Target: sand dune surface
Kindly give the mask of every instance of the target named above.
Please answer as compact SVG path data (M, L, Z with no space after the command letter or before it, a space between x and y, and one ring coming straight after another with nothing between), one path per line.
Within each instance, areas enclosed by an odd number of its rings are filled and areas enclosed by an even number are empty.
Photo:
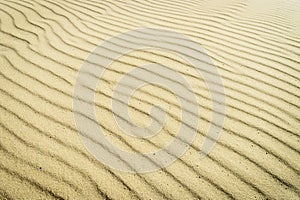
M0 5L0 179L0 199L300 199L300 5L298 0L197 0L142 0L1 0ZM83 145L74 121L73 94L80 67L95 48L116 35L141 28L151 28L171 30L183 34L202 46L217 68L224 87L225 101L217 104L225 106L224 121L219 139L209 155L200 160L199 151L204 141L213 116L211 93L206 82L182 56L158 49L135 50L113 61L100 80L95 93L95 112L107 138L121 149L131 152L147 153L162 148L172 141L182 122L180 106L177 96L166 88L150 85L141 88L133 92L128 111L132 121L144 128L152 122L148 114L153 105L158 105L166 111L167 115L164 126L157 135L146 139L135 138L125 134L118 126L113 116L111 100L114 89L123 76L136 67L155 62L167 66L185 77L197 99L199 110L199 124L194 140L186 152L172 164L162 169L147 173L129 173L113 169L97 160ZM129 43L125 40L121 40L106 51L118 51ZM177 49L192 48L186 41ZM165 78L169 75L159 74Z

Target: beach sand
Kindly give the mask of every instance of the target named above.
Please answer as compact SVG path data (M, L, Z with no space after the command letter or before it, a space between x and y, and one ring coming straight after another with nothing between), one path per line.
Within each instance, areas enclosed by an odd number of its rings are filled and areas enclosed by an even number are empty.
M300 3L296 0L285 1L281 0L189 0L185 1L173 0L86 0L1 0L0 8L0 199L203 199L300 199L300 13ZM135 51L113 63L98 84L95 99L98 122L109 131L104 131L112 143L128 151L132 151L132 147L141 153L153 151L169 143L180 125L180 105L172 92L153 86L146 86L134 93L129 112L132 120L141 126L145 126L151 122L150 117L144 114L149 112L153 104L159 105L171 114L166 119L165 126L157 136L144 140L133 138L123 133L115 122L111 112L111 96L114 88L122 76L135 66L139 66L148 63L143 59L159 62L183 74L190 83L199 104L199 128L191 146L181 158L165 168L154 172L134 174L115 170L101 163L86 150L78 135L73 116L72 103L74 87L79 70L84 61L93 50L104 41L118 34L141 27L169 29L184 34L203 47L217 68L223 82L226 101L222 102L226 109L224 125L218 142L207 157L200 159L199 150L204 140L212 118L211 95L202 76L195 79L195 71L180 57L171 53L154 49L143 52ZM113 51L122 47L115 46Z

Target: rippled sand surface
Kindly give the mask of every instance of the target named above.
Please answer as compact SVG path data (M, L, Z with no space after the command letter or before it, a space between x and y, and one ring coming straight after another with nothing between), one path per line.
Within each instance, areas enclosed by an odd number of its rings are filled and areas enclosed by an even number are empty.
M300 199L300 17L300 3L296 0L210 0L116 0L0 0L0 195L1 199L269 199ZM135 51L113 63L101 80L95 96L97 116L109 139L121 148L131 151L133 146L139 152L151 151L162 147L171 140L180 123L180 111L176 97L169 91L153 86L148 86L137 92L130 103L132 120L142 126L152 121L146 114L153 104L158 104L173 115L168 115L166 125L157 136L146 140L133 139L123 134L116 124L110 110L110 100L113 89L122 75L135 66L145 64L145 60L158 62L171 67L182 73L191 84L199 104L199 128L196 138L189 149L179 160L162 170L144 174L133 174L114 170L98 161L85 149L78 135L73 118L72 101L74 86L79 68L90 53L102 42L117 34L142 27L161 28L177 31L184 34L201 45L207 52L218 69L225 87L226 101L226 117L220 139L209 156L199 159L199 148L203 142L209 126L212 115L210 93L203 78L195 78L194 72L182 58L166 51L152 50L143 52ZM122 42L114 46L112 50L121 49Z

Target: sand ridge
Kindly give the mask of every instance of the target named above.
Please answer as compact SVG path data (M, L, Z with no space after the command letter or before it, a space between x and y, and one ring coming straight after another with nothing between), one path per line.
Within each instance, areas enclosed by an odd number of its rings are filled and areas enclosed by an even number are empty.
M300 9L298 1L263 1L250 0L244 1L232 0L194 1L136 0L104 1L88 0L35 0L29 1L5 0L0 2L0 82L0 148L0 197L4 199L193 199L300 199L300 193L300 139L299 62L300 32L298 19ZM135 66L155 61L175 68L183 74L192 85L200 107L200 125L197 136L189 150L177 161L163 170L146 174L130 174L113 170L97 161L83 146L78 136L72 113L72 96L78 70L91 51L102 42L119 33L141 27L165 28L183 33L204 47L221 74L226 94L226 119L221 137L211 154L204 159L199 160L199 150L209 126L212 112L209 92L203 79L196 78L195 73L190 65L181 58L165 52L154 50L132 52L113 62L100 82L96 96L96 110L108 137L124 149L142 151L160 148L169 140L180 122L180 107L171 93L160 88L145 87L133 96L130 113L139 124L147 123L149 118L146 114L153 103L158 103L167 109L169 121L159 135L148 141L136 140L126 136L118 128L111 117L110 101L112 90L122 75ZM112 51L116 51L128 41L120 41Z

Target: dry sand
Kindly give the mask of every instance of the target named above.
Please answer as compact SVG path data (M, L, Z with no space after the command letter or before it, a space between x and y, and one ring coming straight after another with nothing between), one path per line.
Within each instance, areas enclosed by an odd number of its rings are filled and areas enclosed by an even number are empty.
M283 1L275 0L189 0L185 1L173 0L87 0L1 0L0 5L0 185L0 199L51 199L55 198L72 199L227 199L300 199L300 27L300 3L296 0ZM138 58L145 58L171 66L176 66L179 71L185 72L197 96L200 108L200 124L197 136L189 150L177 161L163 170L144 174L132 174L110 169L96 160L83 146L76 131L72 110L72 96L78 70L91 51L103 41L119 33L141 27L167 28L185 34L205 48L221 74L226 94L226 118L221 136L217 144L209 156L201 160L198 153L210 123L211 115L210 94L203 79L192 79L193 72L184 62L178 63L181 58L168 53L155 50L147 52L132 52L130 56L119 58L130 64L113 63L111 68L125 73L133 65L145 63ZM102 107L110 108L109 97L120 76L112 71L107 71L96 96L96 102L102 105L96 109L98 115L106 116L99 122L113 133L105 133L116 144L127 150L124 140L141 151L151 151L165 144L173 138L165 131L174 132L178 126L178 122L171 117L167 118L166 126L157 136L150 139L156 147L147 142L125 136L117 127L110 113ZM131 110L132 120L141 125L149 124L149 117L143 115L140 111L148 112L151 106L136 99L146 99L165 108L169 113L179 116L180 112L176 102L176 98L172 93L148 86L136 93L130 104L138 110ZM154 96L146 95L145 91L160 94L164 101ZM120 135L123 140L115 138Z

